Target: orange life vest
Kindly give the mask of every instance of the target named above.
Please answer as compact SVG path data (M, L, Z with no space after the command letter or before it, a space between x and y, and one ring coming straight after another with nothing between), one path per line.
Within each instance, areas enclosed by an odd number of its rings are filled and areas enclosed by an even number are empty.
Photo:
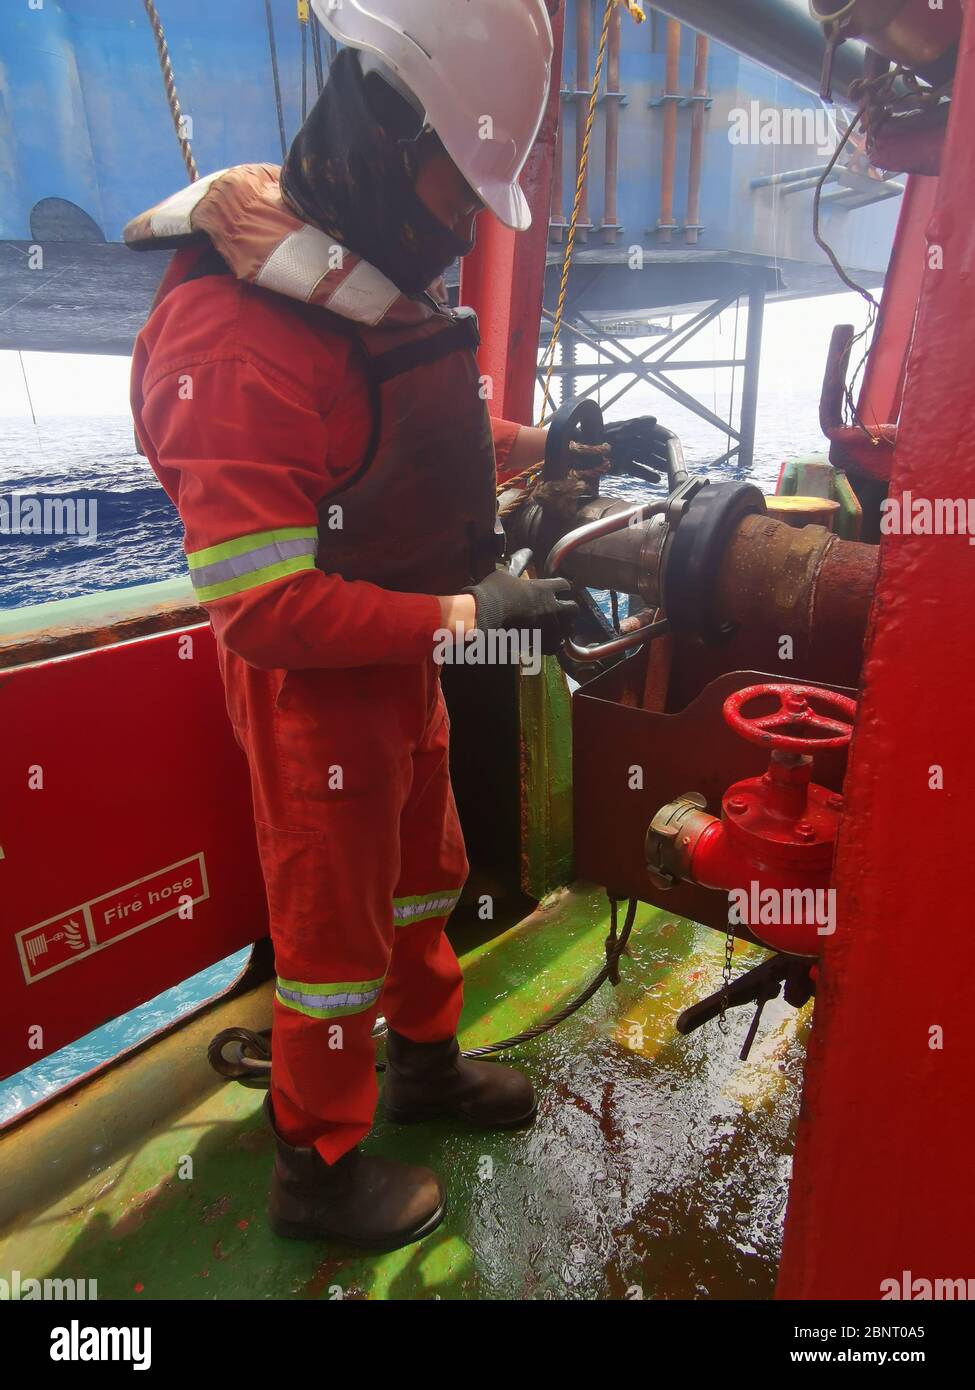
M373 431L367 456L355 475L321 503L317 564L347 579L364 579L394 591L439 594L454 592L488 575L504 548L495 499L496 467L491 425L475 355L479 339L472 310L451 310L435 286L419 299L404 297L380 271L298 217L282 201L276 167L241 166L203 178L130 222L123 237L133 249L165 249L210 241L212 248L185 278L228 270L240 279L320 308L322 330L354 338L374 397ZM161 291L163 295L181 281L167 277Z

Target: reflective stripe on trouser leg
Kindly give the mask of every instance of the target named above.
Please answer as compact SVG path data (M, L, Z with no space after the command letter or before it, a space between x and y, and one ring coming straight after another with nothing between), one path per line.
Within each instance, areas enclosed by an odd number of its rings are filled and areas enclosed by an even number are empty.
M312 1018L329 1019L344 1017L365 1011L376 1002L381 991L384 977L368 981L315 984L284 980L279 977L277 981L276 998L279 1004Z
M391 960L380 1006L391 1028L417 1042L441 1041L456 1034L463 999L462 974L445 929L468 872L462 833L449 778L449 725L444 717L443 697L437 689L437 702L426 733L414 755L414 775L410 796L401 821L401 870L393 901L394 936ZM419 978L425 982L423 994L417 994L413 983Z
M416 727L435 699L432 669L407 667L279 672L259 671L222 648L221 663L235 728L248 756L279 988L275 997L271 1094L278 1131L289 1144L314 1146L332 1164L370 1131L378 1095L372 1028L393 966L394 940L427 933L439 919L429 918L399 930L393 927L393 900L438 891L453 896L467 869L454 856L448 873L436 846L460 841L452 826L427 826L418 838L406 810L416 797L431 810L436 801L421 794L434 770L430 759L411 751ZM397 984L443 1037L454 1029L460 1006L460 972L452 952L433 941L430 949L403 958ZM342 769L341 787L330 772Z
M268 895L278 981L274 1001L271 1094L278 1131L290 1144L315 1146L327 1162L334 1162L363 1138L370 1130L378 1097L372 1031L391 952L393 929L380 916L388 899L364 888L367 876L381 881L383 865L356 860L347 878L336 859L336 847L363 845L361 816L367 807L348 802L332 809L332 834L322 836L281 831L258 823L257 829ZM376 833L387 819L375 802L367 810Z
M404 898L393 898L393 922L396 927L408 926L429 918L448 917L453 910L460 896L460 888L453 891L444 891Z

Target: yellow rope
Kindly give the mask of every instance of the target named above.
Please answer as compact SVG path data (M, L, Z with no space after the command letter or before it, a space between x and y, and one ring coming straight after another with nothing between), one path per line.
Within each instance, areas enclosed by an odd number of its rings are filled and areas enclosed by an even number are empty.
M547 365L539 426L544 423L545 411L551 400L550 390L556 350L559 341L578 223L588 170L589 153L604 59L613 13L617 4L625 8L637 24L645 20L643 9L633 0L607 0L605 8L579 163L573 208L571 215L562 267L560 286L551 337L543 360Z

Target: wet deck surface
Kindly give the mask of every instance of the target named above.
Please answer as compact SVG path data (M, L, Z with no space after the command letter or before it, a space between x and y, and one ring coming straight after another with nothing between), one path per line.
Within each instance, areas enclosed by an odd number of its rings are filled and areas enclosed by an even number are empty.
M719 986L723 944L718 934L641 906L618 990L606 986L582 1011L551 1034L507 1055L528 1070L540 1095L539 1116L529 1132L493 1134L442 1124L398 1128L380 1119L367 1144L372 1150L438 1167L448 1187L448 1218L426 1241L396 1252L365 1257L347 1248L280 1241L266 1227L264 1211L272 1146L259 1114L263 1091L227 1084L0 1242L0 1269L20 1269L25 1276L97 1279L99 1298L464 1298L468 1299L767 1298L774 1290L809 1007L798 1015L782 1003L769 1005L748 1064L736 1058L752 1011L735 1010L727 1038L712 1024L686 1039L675 1034L672 1022L682 1007ZM561 892L511 932L463 952L466 988L463 1045L474 1046L516 1032L561 1007L601 965L608 917L605 898L595 891ZM738 944L736 970L762 957ZM463 928L454 937L460 951L466 942Z

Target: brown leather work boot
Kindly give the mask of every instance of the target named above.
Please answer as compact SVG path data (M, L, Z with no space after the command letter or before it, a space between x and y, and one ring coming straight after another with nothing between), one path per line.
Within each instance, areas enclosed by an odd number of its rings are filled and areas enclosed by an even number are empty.
M272 1175L268 1212L271 1229L278 1235L289 1239L330 1240L371 1249L395 1249L423 1238L439 1225L445 1210L445 1193L436 1175L429 1169L362 1153L357 1147L329 1166L314 1149L287 1145L275 1128L270 1096L265 1099L265 1113L277 1140L277 1152Z
M383 1096L386 1115L395 1123L412 1123L448 1116L459 1117L477 1126L487 1128L512 1128L529 1123L536 1115L537 1104L531 1082L519 1070L496 1063L462 1058L456 1038L436 1043L416 1043L389 1029L386 1054L387 1063Z

